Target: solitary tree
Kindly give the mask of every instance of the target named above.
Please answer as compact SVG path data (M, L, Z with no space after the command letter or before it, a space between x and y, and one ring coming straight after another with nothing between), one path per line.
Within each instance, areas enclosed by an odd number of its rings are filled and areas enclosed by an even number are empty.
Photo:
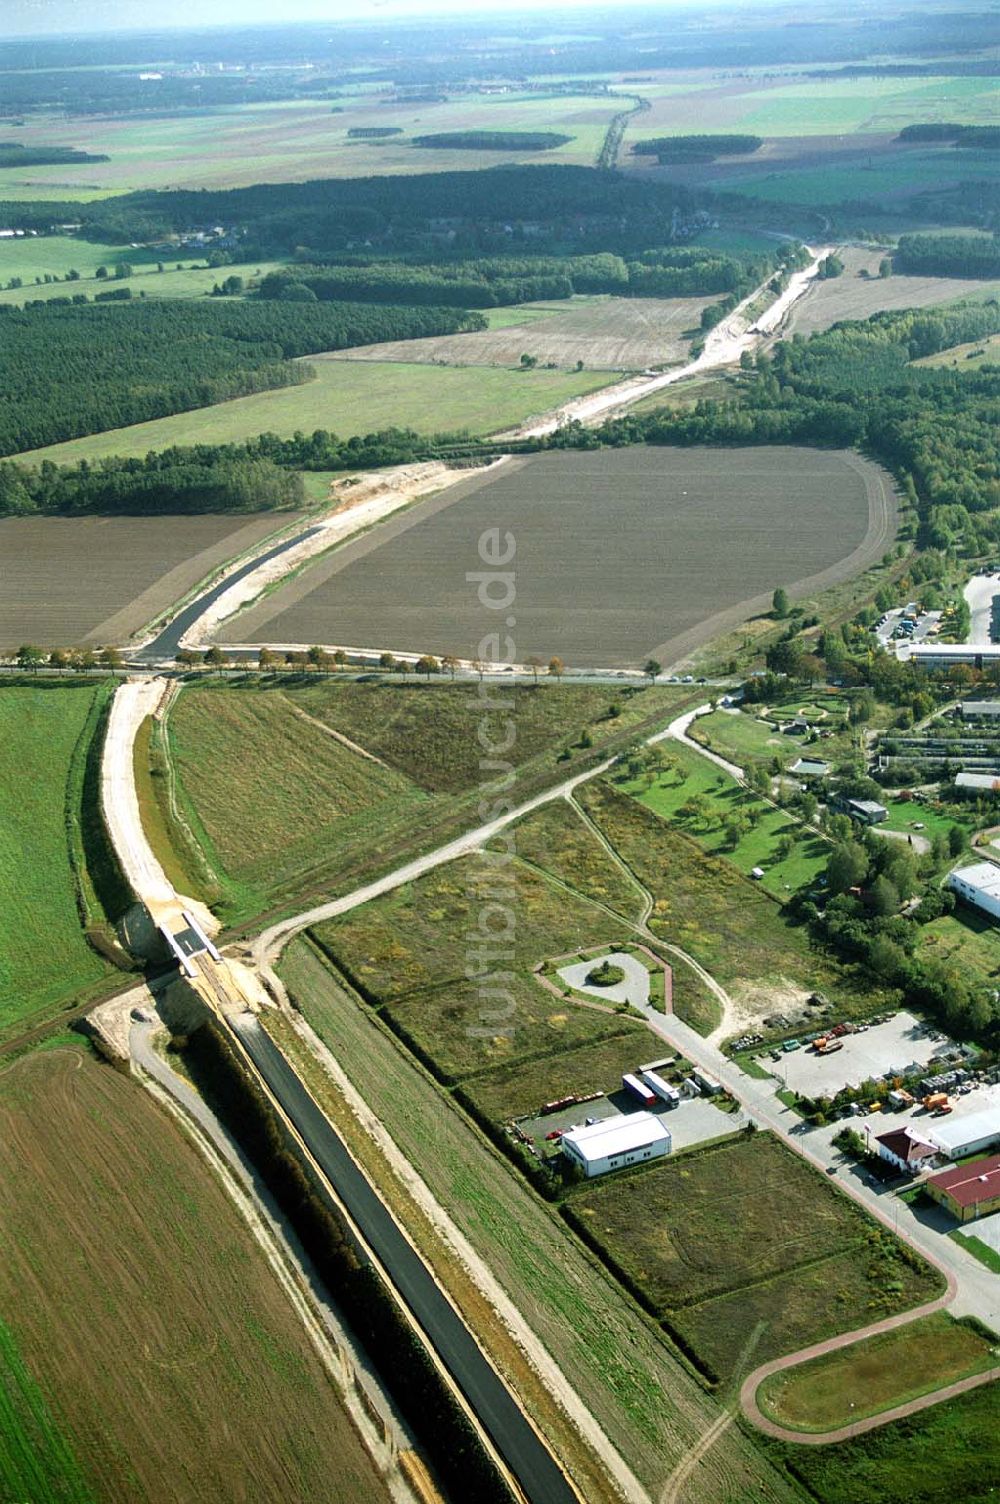
M378 662L380 668L386 671L391 671L397 667L395 656L390 652L384 652L380 654Z
M261 672L267 672L273 670L277 660L274 651L265 646L260 648L258 655L258 667Z
M100 652L100 662L103 666L114 669L120 668L123 664L123 658L121 653L116 646L107 646Z
M201 662L201 655L197 652L189 648L180 648L176 655L176 662L182 666L189 667Z
M783 619L787 617L789 609L789 600L786 590L782 587L777 587L774 591L772 598L772 608L774 616L779 619Z
M453 680L459 665L459 661L456 656L449 654L442 657L441 664L442 668L447 671Z
M537 685L539 669L542 667L542 660L539 656L532 655L526 659L526 664L532 671L534 682Z
M21 667L33 667L43 663L45 655L42 648L29 644L24 644L18 649L17 660Z
M470 660L471 666L477 673L481 682L484 677L486 665L483 659L477 656Z
M415 670L418 674L423 673L429 681L430 674L438 672L439 666L437 659L431 655L423 655L416 661Z
M553 656L548 663L548 673L558 679L562 677L565 667L563 660L557 656Z
M650 679L651 683L655 682L656 678L662 673L662 665L656 660L651 658L644 664L644 672Z
M206 651L204 659L206 665L215 668L220 668L226 665L227 659L226 655L222 648L215 643Z
M966 840L964 832L960 826L956 825L952 825L949 829L948 834L948 841L950 856L955 857L961 854L965 847Z

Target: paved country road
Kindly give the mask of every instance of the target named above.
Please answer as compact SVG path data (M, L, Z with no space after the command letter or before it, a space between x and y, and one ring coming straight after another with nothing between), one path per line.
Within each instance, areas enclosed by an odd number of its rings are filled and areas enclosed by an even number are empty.
M467 1326L359 1167L292 1067L252 1014L232 1016L228 1021L269 1086L389 1276L395 1288L423 1330L531 1504L580 1504L579 1498L549 1450L490 1363Z

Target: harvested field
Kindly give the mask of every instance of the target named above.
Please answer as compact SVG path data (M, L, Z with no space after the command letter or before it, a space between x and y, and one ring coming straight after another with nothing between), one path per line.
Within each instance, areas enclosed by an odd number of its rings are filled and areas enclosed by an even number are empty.
M527 304L521 309L503 310L512 320L482 332L375 344L333 354L334 359L444 363L448 365L516 367L525 352L544 364L573 368L580 362L589 370L623 371L678 364L688 356L689 332L698 329L701 311L710 298L632 299L595 296L575 298L566 302Z
M805 295L793 305L781 332L783 338L793 333L808 334L826 329L843 320L864 320L876 312L932 306L964 298L996 296L1000 283L961 278L898 276L878 278L878 266L884 254L847 246L838 253L846 266L839 278L813 281ZM859 275L863 270L870 274L867 279Z
M0 1301L25 1364L55 1409L84 1476L101 1500L141 1499L157 1504L189 1504L193 1498L242 1504L251 1497L352 1504L362 1498L381 1504L389 1499L296 1313L248 1228L187 1138L136 1084L77 1049L63 1048L20 1060L0 1077L0 1217L5 1229L5 1256L0 1269Z
M640 666L650 653L667 666L725 629L768 607L775 580L784 580L793 597L849 577L883 554L895 532L895 504L890 480L880 469L850 453L784 447L719 450L636 447L622 450L550 453L506 464L497 474L472 479L410 509L328 556L227 624L222 635L231 642L322 643L474 656L481 641L497 628L497 611L480 603L467 575L483 568L477 544L487 529L499 527L516 538L516 658L560 656L572 666Z
M930 1299L941 1288L939 1277L832 1187L815 1171L771 1135L760 1133L662 1162L642 1173L618 1178L575 1193L567 1203L569 1219L623 1274L644 1303L681 1336L710 1374L723 1379L777 1355Z
M86 886L95 925L106 917L87 870L88 855L99 866L99 855L77 838L83 817L87 754L98 735L98 719L109 690L107 685L47 683L40 685L17 683L0 687L0 869L3 873L5 897L0 914L0 1032L6 1032L71 1003L80 994L114 972L87 941L79 904ZM73 820L74 841L69 840L68 817ZM127 905L126 899L111 917L117 918Z
M0 173L0 199L31 197L31 185L61 184L63 197L76 197L76 184L111 191L151 188L223 188L265 182L291 182L322 178L465 170L470 167L538 161L540 153L531 150L470 152L458 149L422 150L412 145L412 135L452 130L560 130L571 138L562 146L544 153L544 160L593 165L610 120L622 105L612 97L557 95L459 96L441 101L417 98L393 100L373 91L340 97L336 114L325 100L296 100L216 107L202 114L190 109L151 116L96 116L75 120L74 140L82 149L108 154L108 162L5 169ZM17 137L26 147L65 142L65 117L34 115ZM350 128L401 127L403 135L381 140L350 138Z
M63 464L115 455L138 456L175 445L235 443L268 431L283 437L324 427L344 438L389 427L411 428L422 433L466 430L481 435L513 427L605 385L607 378L593 372L498 369L481 369L473 380L462 370L412 363L348 363L321 356L308 358L317 376L305 385L268 391L32 451L22 458L35 464L47 459Z
M5 517L0 520L0 551L5 567L4 591L0 604L0 652L13 653L21 643L33 642L45 647L121 643L170 607L213 570L294 521L296 514L268 512L254 515L231 514L168 516Z

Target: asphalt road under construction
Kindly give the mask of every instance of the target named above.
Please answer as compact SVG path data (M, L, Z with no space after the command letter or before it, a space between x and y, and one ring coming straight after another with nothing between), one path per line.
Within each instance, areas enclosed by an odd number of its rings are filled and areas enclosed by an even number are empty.
M580 1504L580 1498L478 1344L474 1336L352 1158L340 1136L330 1124L282 1053L251 1015L229 1016L228 1022L342 1202L442 1363L531 1504Z

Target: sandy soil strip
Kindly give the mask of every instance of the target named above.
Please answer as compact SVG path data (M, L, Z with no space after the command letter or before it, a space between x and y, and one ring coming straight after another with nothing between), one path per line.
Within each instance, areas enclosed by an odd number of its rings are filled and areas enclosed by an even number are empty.
M220 595L181 639L182 647L197 649L209 644L221 623L257 597L268 587L313 558L357 533L374 525L418 498L457 483L476 473L476 469L453 470L440 461L399 466L395 470L372 472L359 479L341 483L339 506L323 519L309 521L310 536L245 576Z

